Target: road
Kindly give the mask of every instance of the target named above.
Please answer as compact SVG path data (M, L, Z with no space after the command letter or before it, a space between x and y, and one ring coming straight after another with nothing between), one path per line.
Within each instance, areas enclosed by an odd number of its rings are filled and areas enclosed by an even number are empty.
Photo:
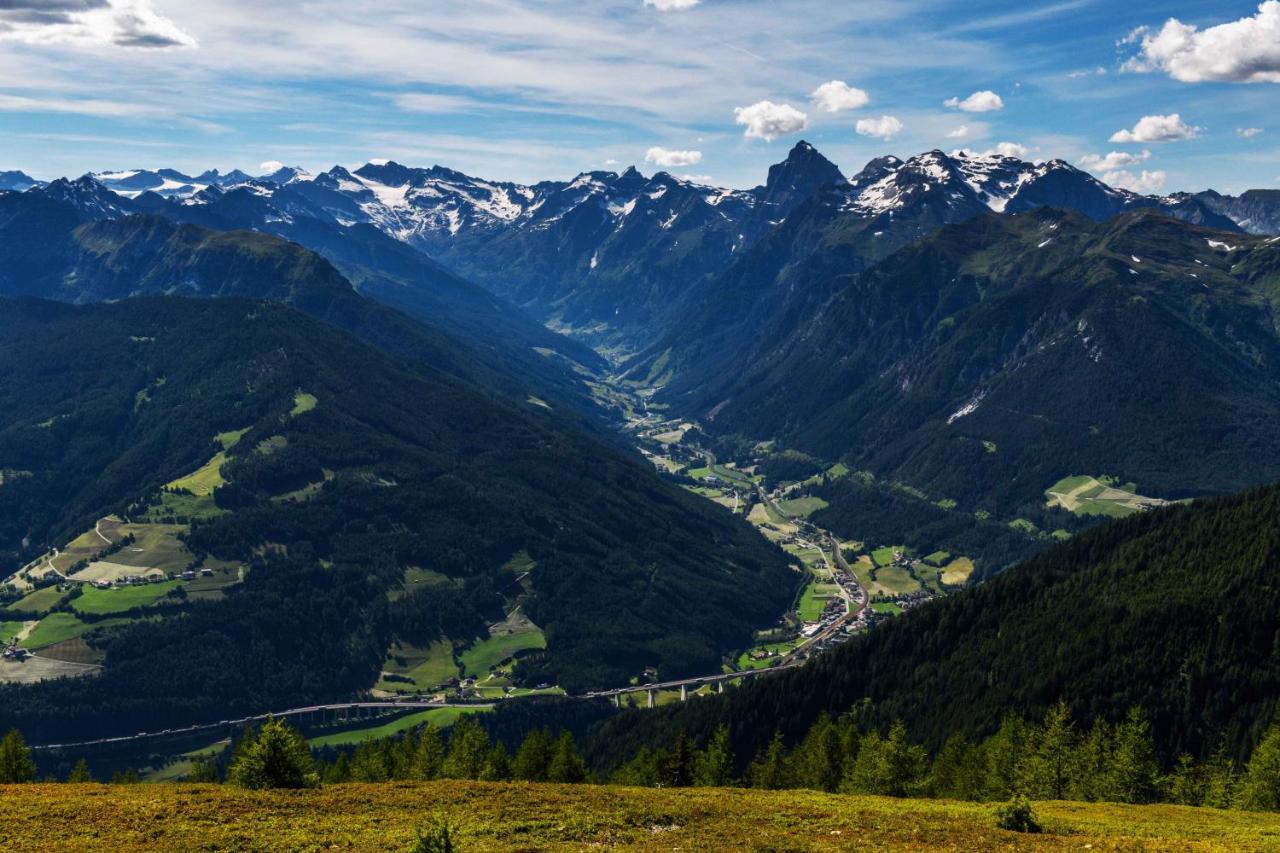
M493 707L493 703L455 703L424 700L401 700L397 701L365 701L306 706L287 710L179 728L84 741L31 746L32 750L51 750L122 744L154 738L181 736L230 728L237 728L265 721L270 718L278 719L330 713L374 711L419 710L453 707L477 709L489 709Z

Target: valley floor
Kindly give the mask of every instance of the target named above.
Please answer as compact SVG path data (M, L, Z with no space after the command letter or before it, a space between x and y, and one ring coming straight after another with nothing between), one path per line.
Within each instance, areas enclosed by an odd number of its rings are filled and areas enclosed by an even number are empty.
M1280 816L1172 806L1129 806L1057 802L1034 805L1046 832L1035 836L995 830L990 804L827 795L812 792L697 789L667 790L446 781L433 783L349 784L306 792L255 792L210 785L25 785L0 788L0 848L55 850L111 849L132 850L410 850L418 831L443 814L456 826L461 851L568 850L604 847L628 849L766 850L919 849L1280 850Z

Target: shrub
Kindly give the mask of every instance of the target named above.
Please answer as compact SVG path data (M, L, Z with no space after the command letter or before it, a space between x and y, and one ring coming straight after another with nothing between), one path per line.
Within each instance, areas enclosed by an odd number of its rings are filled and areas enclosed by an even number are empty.
M431 824L425 829L417 829L417 839L409 853L456 853L459 849L454 837L457 830L446 816L440 815L435 818Z
M996 824L998 828L1010 831L1028 833L1039 833L1042 829L1036 819L1030 802L1025 796L1018 794L1005 804L995 807Z

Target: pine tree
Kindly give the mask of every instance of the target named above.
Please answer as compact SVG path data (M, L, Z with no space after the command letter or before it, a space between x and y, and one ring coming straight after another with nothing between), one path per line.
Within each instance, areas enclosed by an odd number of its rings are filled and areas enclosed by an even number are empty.
M329 767L325 777L326 781L334 784L351 782L350 760L346 752L341 752L333 765Z
M513 762L513 774L515 778L539 783L547 780L554 747L554 742L549 730L544 728L530 732L521 743Z
M407 775L413 780L433 780L440 777L444 761L445 754L439 731L434 725L428 723L420 732L416 742L415 749Z
M1108 769L1111 763L1114 739L1111 727L1101 718L1095 720L1090 730L1077 747L1070 774L1069 799L1092 802L1105 799L1109 796L1108 783Z
M319 776L314 766L310 751L305 740L297 730L274 718L269 718L258 731L247 736L241 744L228 772L229 780L240 787L252 789L281 788L310 788L319 786Z
M1235 763L1223 744L1203 766L1204 786L1202 806L1221 809L1229 808L1235 803L1237 786L1239 781Z
M928 756L923 748L910 742L903 721L897 720L891 727L882 749L883 761L886 774L886 784L883 793L889 796L900 797L912 796L918 792L922 784Z
M767 747L760 752L753 761L749 771L750 783L752 787L761 789L778 790L788 786L788 772L784 742L780 732L776 731Z
M351 781L369 783L388 781L390 775L387 770L385 758L381 745L370 739L365 739L357 748L351 760L350 767Z
M734 785L734 756L727 726L722 725L716 730L699 760L696 776L696 782L699 786L710 787L729 787Z
M667 787L690 787L693 782L695 756L694 750L685 732L682 728L678 733L676 742L670 754L666 755L662 784Z
M85 759L81 758L74 766L67 778L67 783L72 784L80 784L89 783L94 781Z
M548 770L548 781L563 784L579 784L586 781L587 775L586 769L578 753L572 735L568 730L563 730L556 742L554 751Z
M1066 798L1069 787L1072 760L1077 750L1079 737L1065 701L1060 701L1048 711L1043 726L1033 732L1031 749L1022 771L1022 792L1033 798L1061 800Z
M959 734L953 734L946 742L932 764L926 788L932 797L965 800L982 800L985 777L985 757L980 749Z
M642 746L633 758L620 767L610 776L609 784L633 787L658 787L662 782L661 769L666 763L660 752L654 752Z
M1153 802L1157 796L1159 771L1149 724L1142 710L1135 706L1128 711L1125 721L1116 727L1113 752L1107 775L1107 785L1109 798L1120 802L1141 804Z
M464 716L455 723L449 741L448 752L442 767L441 776L447 778L479 780L491 745L487 734L477 721Z
M1254 811L1280 811L1280 723L1272 725L1254 751L1247 765L1239 786L1237 797L1238 808Z
M221 782L221 777L217 761L211 757L198 757L193 760L192 769L188 776L188 781L193 783L214 784Z
M480 778L485 781L506 781L512 778L511 767L511 760L504 743L498 742L491 747L486 757L484 766Z
M988 765L986 789L986 799L998 801L1006 801L1019 791L1028 750L1028 727L1022 719L1010 714L1004 717L997 732L983 743Z
M11 729L0 742L0 784L31 783L36 777L36 766L31 752L17 729Z
M883 758L883 739L878 731L872 730L862 737L857 755L852 765L846 769L843 787L846 791L854 793L876 794L881 792L885 784L886 775Z

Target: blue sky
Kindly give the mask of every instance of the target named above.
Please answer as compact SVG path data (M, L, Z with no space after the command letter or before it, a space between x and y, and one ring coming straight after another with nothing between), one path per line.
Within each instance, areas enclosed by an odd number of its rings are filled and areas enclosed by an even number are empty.
M40 178L137 167L259 169L261 163L278 160L316 170L386 157L417 166L438 163L489 178L531 181L632 164L749 187L800 138L809 139L850 174L883 153L907 156L927 149L1008 150L1036 160L1060 157L1145 191L1217 188L1226 192L1280 184L1280 0L1169 2L1082 0L1051 2L898 0L375 0L7 0L0 4L0 169L21 168Z

